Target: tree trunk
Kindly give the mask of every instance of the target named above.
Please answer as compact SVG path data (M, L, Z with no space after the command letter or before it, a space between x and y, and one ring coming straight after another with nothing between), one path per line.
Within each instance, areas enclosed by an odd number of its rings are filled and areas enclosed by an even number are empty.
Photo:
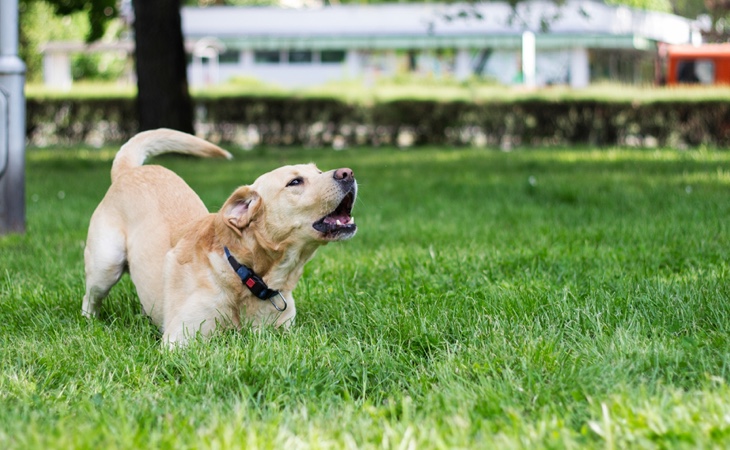
M135 19L134 26L136 46L135 55L138 89L137 105L140 131L164 127L193 133L193 113L192 102L188 89L184 43L181 26L180 0L133 0Z

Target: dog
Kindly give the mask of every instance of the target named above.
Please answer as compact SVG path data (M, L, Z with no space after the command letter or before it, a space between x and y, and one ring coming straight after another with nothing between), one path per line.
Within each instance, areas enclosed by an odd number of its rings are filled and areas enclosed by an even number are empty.
M212 143L188 134L166 129L139 133L121 147L112 164L110 187L91 217L84 254L86 287L82 308L83 316L97 317L102 301L125 272L129 272L144 311L162 331L163 343L171 347L184 344L197 335L207 336L219 326L262 326L289 327L297 312L292 294L305 265L323 244L352 238L358 229L351 213L357 196L357 184L352 169L344 168L322 172L313 164L284 166L262 175L251 184L236 188L217 213L210 213L197 195L180 177L164 167L143 164L149 157L170 152L205 157L231 158L231 154Z

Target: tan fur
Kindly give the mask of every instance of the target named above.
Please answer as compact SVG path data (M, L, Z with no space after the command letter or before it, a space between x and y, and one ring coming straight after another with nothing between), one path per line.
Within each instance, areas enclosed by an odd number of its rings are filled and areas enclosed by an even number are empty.
M169 130L156 130L137 135L120 149L112 167L112 184L91 218L85 253L86 288L82 309L85 316L96 316L104 298L126 269L130 273L145 312L163 331L163 340L170 345L184 343L198 332L205 336L220 325L240 326L242 321L257 326L265 324L290 325L296 313L295 302L291 294L303 272L303 268L320 246L332 240L346 239L354 235L354 222L349 232L334 236L318 231L313 224L335 210L349 193L353 202L358 188L349 168L323 173L312 164L282 167L259 177L252 185L237 188L217 213L209 213L200 199L184 181L168 169L155 165L141 166L148 156L169 152L176 152L205 157L216 156L230 158L230 154L216 146L193 136ZM229 248L235 259L253 269L272 289L280 290L288 305L284 312L277 311L269 300L259 300L244 286L225 257L223 247ZM295 185L290 184L292 179L303 180ZM281 299L273 298L281 306Z

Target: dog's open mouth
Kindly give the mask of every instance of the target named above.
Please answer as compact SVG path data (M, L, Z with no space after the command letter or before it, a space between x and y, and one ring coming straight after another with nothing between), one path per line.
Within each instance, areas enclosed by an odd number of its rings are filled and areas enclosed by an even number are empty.
M313 228L322 233L325 239L347 239L355 234L357 227L351 214L355 199L354 192L350 190L334 211L324 217L313 224Z

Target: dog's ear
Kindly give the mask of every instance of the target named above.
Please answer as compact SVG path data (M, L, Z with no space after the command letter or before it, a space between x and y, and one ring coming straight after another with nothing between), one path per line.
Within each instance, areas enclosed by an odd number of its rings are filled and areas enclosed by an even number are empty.
M242 235L242 231L246 228L255 217L261 206L261 199L257 193L250 186L241 186L228 199L221 210L226 225L239 235Z

